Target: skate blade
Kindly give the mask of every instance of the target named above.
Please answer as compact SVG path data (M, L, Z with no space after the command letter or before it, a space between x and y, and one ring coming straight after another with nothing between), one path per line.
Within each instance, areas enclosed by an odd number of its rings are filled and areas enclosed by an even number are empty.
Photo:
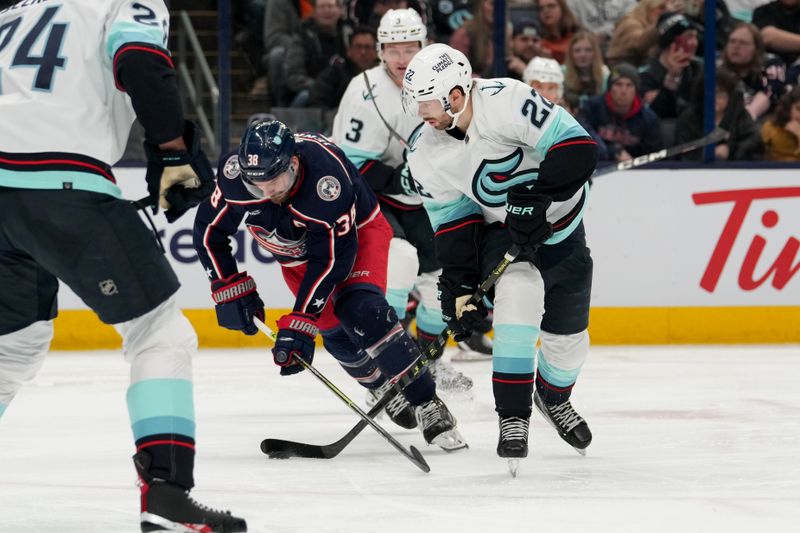
M519 468L520 459L516 458L512 458L508 459L508 465L509 471L513 479L517 477L518 468Z
M462 449L468 448L468 444L463 438L457 430L453 429L453 430L446 431L436 436L430 444L438 446L447 452L453 452Z
M586 449L581 449L573 446L573 448L576 452L582 456L586 457Z

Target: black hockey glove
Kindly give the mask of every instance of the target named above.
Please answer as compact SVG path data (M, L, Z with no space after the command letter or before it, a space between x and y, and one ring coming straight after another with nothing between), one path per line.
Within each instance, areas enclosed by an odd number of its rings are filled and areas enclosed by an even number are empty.
M265 317L264 308L264 303L259 296L256 290L256 285L252 277L248 276L246 272L241 272L224 279L213 280L211 284L212 296L215 303L215 309L219 325L228 329L239 330L248 335L255 335L258 330L253 321L253 316L257 317L263 321Z
M168 222L173 222L190 209L194 207L210 196L215 187L213 170L200 144L200 136L194 123L186 120L183 138L188 150L169 152L160 150L158 146L145 141L144 148L148 162L146 176L151 205L156 213L159 206L164 210Z
M549 197L532 192L525 186L517 186L510 189L507 195L506 212L507 212L506 221L513 243L530 251L534 250L553 234L552 224L547 221L546 212L552 201Z
M302 371L305 368L294 360L299 357L309 364L313 361L315 347L315 339L318 332L315 316L302 313L291 313L281 317L277 323L279 329L274 347L272 351L275 364L281 367L280 376L292 375Z
M439 298L442 310L442 317L453 334L454 341L464 341L470 338L473 331L482 329L482 322L489 312L482 301L475 303L466 304L478 288L467 282L455 283L440 276L438 286Z

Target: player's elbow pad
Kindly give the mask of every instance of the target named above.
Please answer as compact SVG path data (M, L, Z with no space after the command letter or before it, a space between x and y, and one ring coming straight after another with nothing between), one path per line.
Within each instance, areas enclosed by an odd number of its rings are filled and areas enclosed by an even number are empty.
M161 144L172 140L182 135L184 121L173 64L167 52L150 44L136 43L127 43L117 52L114 59L114 75L118 88L128 93L137 116L145 130L146 139L153 144Z

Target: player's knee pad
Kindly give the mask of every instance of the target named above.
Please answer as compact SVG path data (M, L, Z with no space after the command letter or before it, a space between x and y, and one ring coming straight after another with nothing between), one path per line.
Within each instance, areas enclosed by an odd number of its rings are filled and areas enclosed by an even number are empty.
M580 333L565 335L559 335L545 332L541 334L542 344L539 352L536 385L537 390L544 401L550 403L562 403L570 397L572 389L579 375L588 353L589 343L589 336L586 330Z
M513 263L500 278L495 286L494 313L493 371L501 374L532 375L534 371L536 344L539 336L541 319L544 312L544 282L538 270L530 262Z
M390 240L387 277L387 299L394 308L400 317L404 317L408 294L412 288L419 269L419 265L416 248L406 240L395 237Z
M11 333L0 336L0 409L4 409L10 402L22 385L34 378L41 367L53 336L53 322L49 320L35 322L26 327Z
M438 298L438 277L441 272L441 270L431 272L423 273L418 276L415 285L420 295L420 300L417 310L416 320L418 330L431 335L438 335L446 327L441 315L441 303Z
M197 351L197 336L192 326L177 306L176 295L172 296L151 311L132 320L114 325L123 339L123 353L126 360L132 364L131 383L150 379L170 378L192 380L191 360Z
M566 335L554 334L544 331L541 332L541 348L542 356L550 367L566 372L579 371L586 359L589 349L589 335L587 330L578 333Z
M357 290L348 293L339 298L336 303L336 314L347 329L352 340L374 360L384 375L391 378L406 369L420 354L418 346L405 331L400 323L394 310L382 295L369 291ZM433 381L428 372L424 372L405 389L405 395L413 405L431 398L435 390Z
M362 385L371 389L379 381L382 375L375 361L365 351L358 348L353 342L343 327L339 327L331 332L323 334L323 345L340 364L345 371Z

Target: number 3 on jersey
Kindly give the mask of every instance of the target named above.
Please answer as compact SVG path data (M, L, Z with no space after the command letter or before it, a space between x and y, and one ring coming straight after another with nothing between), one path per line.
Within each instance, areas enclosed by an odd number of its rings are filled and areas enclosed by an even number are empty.
M52 20L61 6L55 6L46 9L39 19L22 39L13 55L10 67L32 67L37 69L32 90L51 91L55 70L64 68L67 59L59 55L68 25L63 23L53 23ZM22 21L22 17L18 17L0 26L0 64L5 56L3 51L9 47ZM43 35L45 44L39 47L42 55L35 55L32 50ZM0 78L0 94L2 94L2 78Z

